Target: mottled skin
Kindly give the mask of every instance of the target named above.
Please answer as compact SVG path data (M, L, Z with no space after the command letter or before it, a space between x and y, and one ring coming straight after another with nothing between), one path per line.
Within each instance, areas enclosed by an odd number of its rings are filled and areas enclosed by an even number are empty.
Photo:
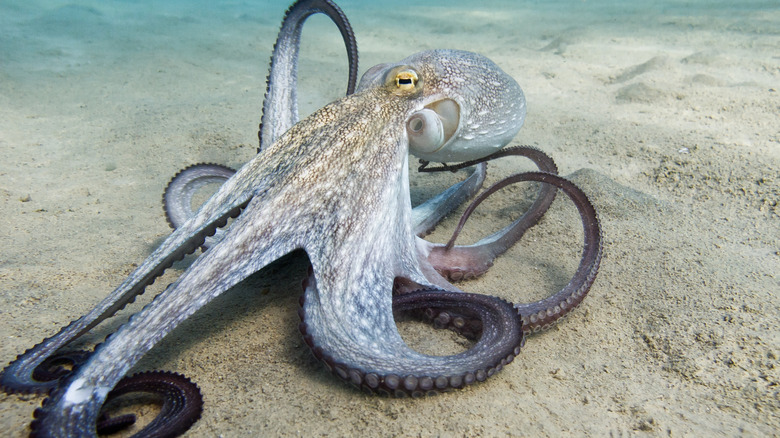
M475 366L465 354L455 357L433 357L414 352L401 340L391 315L393 279L400 277L421 286L457 290L438 274L428 260L430 245L415 236L412 228L407 169L408 152L404 132L404 122L411 114L432 101L454 95L453 90L463 91L454 78L499 76L496 80L507 80L494 64L482 57L471 53L450 51L433 51L414 55L398 64L408 66L419 72L420 81L414 89L400 93L394 83L393 67L388 67L390 81L358 93L359 98L342 100L339 109L360 102L350 109L350 122L339 129L338 138L354 137L354 132L375 132L373 136L343 142L332 149L347 166L323 167L321 171L333 174L340 187L335 189L318 183L314 211L330 211L329 216L336 219L324 231L335 238L320 244L305 244L304 248L311 258L314 275L305 291L305 322L309 333L322 349L331 353L335 360L357 369L380 374L449 375L473 371ZM513 103L491 97L482 103L493 102L500 108ZM332 209L329 199L333 199L349 209Z
M87 361L52 387L50 398L36 414L33 430L43 436L93 436L99 412L110 392L137 361L179 323L243 279L291 251L303 249L313 265L303 288L301 332L317 357L339 376L370 391L416 395L456 388L487 378L515 358L524 342L524 333L546 328L582 301L597 272L602 247L597 215L583 193L567 181L549 172L519 174L487 190L485 197L503 185L521 181L539 181L546 184L528 215L472 246L433 245L417 237L425 220L434 223L482 179L473 178L433 199L415 220L411 208L408 178L409 140L406 123L412 115L445 98L459 103L461 128L447 144L456 146L455 155L477 143L464 157L482 158L507 143L522 123L524 101L515 82L485 57L468 52L440 50L415 54L397 64L372 68L357 93L330 104L286 130L276 127L276 140L228 179L203 206L179 226L123 283L90 312L18 358L1 374L4 388L42 385L31 376L37 365L134 298L169 265L195 249L231 216L236 221L169 287L94 350ZM568 286L546 300L517 307L491 296L462 293L438 272L461 263L463 272L479 274L542 215L554 197L555 187L561 188L575 203L583 218L585 247L579 269ZM429 356L412 351L400 338L393 317L393 309L402 311L423 310L439 325L480 337L473 349L451 356ZM517 153L531 157L544 170L555 171L553 163L527 149ZM510 130L491 131L484 125L513 126Z

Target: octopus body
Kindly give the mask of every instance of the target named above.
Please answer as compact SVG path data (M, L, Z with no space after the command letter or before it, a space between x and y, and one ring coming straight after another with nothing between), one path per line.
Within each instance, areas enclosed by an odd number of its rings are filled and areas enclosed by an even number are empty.
M169 376L147 376L143 384L122 378L157 342L196 311L250 275L292 251L304 250L312 263L301 300L300 331L315 356L340 378L369 391L400 396L431 394L482 381L512 362L525 342L525 334L547 328L581 302L595 278L601 255L601 235L596 213L584 193L557 174L553 160L534 148L503 148L518 132L525 116L525 100L518 84L491 61L478 54L447 49L417 53L395 64L383 64L367 70L355 92L298 121L294 90L298 40L303 21L314 12L324 12L338 23L348 47L354 40L343 13L332 2L303 0L289 10L274 51L260 135L261 153L237 171L199 165L181 172L166 192L167 215L176 229L138 268L94 309L17 358L3 371L0 382L6 391L52 391L33 422L33 433L54 436L94 436L102 405L118 391L153 390ZM571 282L553 296L535 303L513 304L496 297L463 292L450 281L483 274L497 257L521 237L546 211L559 188L574 201L583 219L585 242L581 263ZM542 182L538 197L527 213L497 233L468 246L433 244L421 238L425 231L478 190L484 178L485 160L512 154L530 157L541 170L508 177L475 198L460 225L481 201L503 186L523 181ZM36 371L62 359L61 349L125 305L174 262L203 245L208 247L176 281L83 359L69 360L78 365L71 373L43 380ZM392 312L419 313L439 327L447 327L478 340L472 348L456 355L432 356L414 351L401 339ZM409 196L409 151L428 161L479 161L470 177L413 210ZM139 434L181 434L201 412L187 404L186 383L168 383L165 392L182 393L183 401L169 409L172 413ZM225 181L214 195L195 212L184 206L194 188L208 180ZM214 235L232 217L233 224Z

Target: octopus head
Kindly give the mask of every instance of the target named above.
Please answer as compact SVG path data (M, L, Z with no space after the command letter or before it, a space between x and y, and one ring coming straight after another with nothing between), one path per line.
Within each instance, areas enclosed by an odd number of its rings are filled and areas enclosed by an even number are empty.
M452 50L435 50L415 54L395 64L380 64L369 69L361 79L358 90L384 86L393 89L396 94L415 94L418 104L404 121L410 152L422 159L437 162L467 161L482 158L502 148L512 140L523 124L526 112L526 104L522 90L513 78L505 73L492 61L476 53Z

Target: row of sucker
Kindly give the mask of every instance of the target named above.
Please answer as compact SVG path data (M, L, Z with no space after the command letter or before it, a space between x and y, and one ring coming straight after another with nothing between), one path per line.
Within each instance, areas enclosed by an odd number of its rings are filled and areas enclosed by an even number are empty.
M545 299L525 304L515 304L523 319L523 331L527 334L547 330L559 320L580 304L586 296L596 277L602 256L602 233L596 210L583 191L573 183L559 176L542 172L527 172L508 177L485 191L486 196L510 184L527 181L534 181L552 185L560 189L572 200L581 216L583 228L584 242L581 259L578 267L568 284L558 292Z
M500 151L484 159L488 160L510 155L534 156L533 160L538 164L542 172L521 173L505 178L482 192L465 210L455 231L446 247L451 247L469 216L479 204L492 194L510 184L526 181L534 181L543 182L537 200L525 215L535 212L527 229L536 224L549 207L549 203L539 203L541 197L549 198L550 204L558 188L564 191L575 204L581 216L584 230L584 246L579 267L568 284L560 291L545 299L532 303L515 305L523 319L523 332L528 334L547 330L567 315L583 301L595 279L600 263L603 249L602 234L596 210L585 194L573 183L546 170L552 168L556 170L554 162L546 155L537 149L524 146ZM425 318L439 327L447 327L466 336L473 335L469 331L468 317L448 309L425 309ZM440 269L440 274L453 281L458 281L473 278L484 272ZM473 164L478 161L427 169L423 171L456 170ZM554 188L552 195L543 188Z
M419 310L410 312L421 320L430 324L436 329L447 329L456 333L470 340L477 340L481 334L483 329L483 325L481 320L473 315L468 315L451 310L444 310L427 307Z
M201 416L203 405L202 395L198 386L185 376L177 373L161 371L149 371L135 374L120 380L107 396L104 407L112 400L129 393L147 393L158 397L163 402L160 411L154 419L131 437L136 438L157 438L178 436L190 428ZM96 432L100 434L115 433L135 423L135 416L131 414L119 416L111 418L104 414L95 426ZM49 396L42 403L41 407L35 410L33 414L34 419L31 424L31 437L37 437L46 436L46 431L41 429L42 422L49 410ZM64 385L55 389L51 396L55 395L56 391L63 391L68 386Z
M5 368L0 374L0 389L9 394L18 393L28 393L42 394L48 392L58 385L59 379L48 380L49 376L46 370L51 368L51 362L46 361L54 357L61 348L84 334L99 323L108 318L134 301L136 297L144 293L147 286L151 285L167 269L177 262L203 245L205 238L213 234L217 228L224 226L229 218L237 217L249 201L233 209L197 234L186 244L171 254L142 279L137 286L115 300L105 312L90 321L83 320L84 317L73 321L54 335L46 338L20 355ZM68 362L67 353L57 356L57 360ZM40 358L30 358L45 350L52 350ZM77 366L76 361L71 360L71 365ZM61 376L66 373L56 370Z
M166 219L172 229L176 229L182 225L196 213L192 209L193 198L201 187L211 183L223 183L236 173L234 169L214 163L200 163L186 167L179 171L168 183L162 195L162 204ZM214 239L207 238L202 248L204 250L215 243Z
M397 373L368 372L355 367L351 367L334 359L333 355L321 347L309 332L305 320L304 295L299 300L300 332L316 359L325 364L326 368L338 377L350 384L369 393L397 397L416 397L434 395L454 389L459 389L474 383L484 381L513 361L520 352L525 343L525 337L521 328L521 319L517 317L517 327L509 333L496 333L490 334L496 339L488 339L489 344L505 343L504 349L496 354L499 359L480 368L454 375L420 375ZM427 289L393 296L393 310L399 312L413 312L421 310L459 305L464 308L472 304L475 309L479 309L483 324L497 326L501 325L496 317L506 312L515 313L511 303L497 298L483 295ZM515 333L517 338L509 341L503 337L514 337ZM308 279L303 282L306 289Z

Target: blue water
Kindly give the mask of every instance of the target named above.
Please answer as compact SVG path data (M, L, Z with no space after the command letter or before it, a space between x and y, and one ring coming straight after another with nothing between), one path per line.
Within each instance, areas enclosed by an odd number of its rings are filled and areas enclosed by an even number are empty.
M168 63L199 66L209 71L224 70L221 74L245 74L262 79L255 84L244 84L262 89L270 50L287 3L276 1L86 1L71 2L38 0L34 1L5 1L0 4L0 77L18 82L16 89L41 75L64 75L111 69L163 66ZM635 2L596 0L541 1L433 1L423 3L410 1L376 2L346 0L339 3L353 24L361 52L361 71L377 63L395 60L422 49L448 48L509 54L522 50L555 49L556 38L572 34L598 43L608 43L610 38L643 36L663 40L665 32L711 32L761 35L777 35L780 31L777 21L779 1L651 1ZM304 29L302 72L323 70L327 75L302 76L301 89L315 100L301 103L305 114L338 97L346 71L341 42L335 28L323 16L314 16Z
M61 57L73 56L72 64L100 62L134 53L165 51L179 55L217 54L240 38L245 46L257 45L260 50L272 39L288 3L276 1L82 1L75 2L37 0L33 1L5 1L0 4L0 67L7 75L26 71L63 68ZM383 26L413 35L421 46L447 45L447 35L456 36L455 45L463 45L461 38L479 38L492 27L491 22L504 29L510 20L510 35L520 37L520 44L531 47L539 44L537 40L574 29L584 30L605 37L660 32L666 27L686 27L690 29L777 35L780 30L776 24L779 1L685 1L677 0L630 2L615 0L491 1L476 3L472 1L429 1L424 3L409 1L377 2L348 1L338 2L354 25L359 43ZM328 28L324 18L314 16L304 34L318 35L321 28ZM115 49L113 53L94 53L96 48ZM393 50L394 42L387 40L388 50ZM505 31L491 38L510 36Z

